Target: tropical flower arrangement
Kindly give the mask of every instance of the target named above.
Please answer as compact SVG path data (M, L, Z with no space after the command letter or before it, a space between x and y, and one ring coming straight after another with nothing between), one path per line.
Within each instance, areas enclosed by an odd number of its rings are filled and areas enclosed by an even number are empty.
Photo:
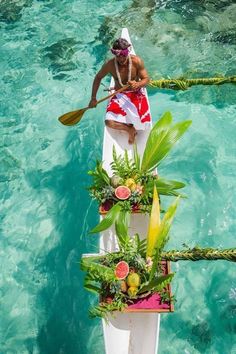
M150 212L153 196L153 187L155 183L159 195L176 196L185 197L178 191L186 185L182 182L172 180L168 180L158 175L156 171L161 162L168 154L177 141L181 138L192 122L188 120L173 124L172 121L172 116L170 112L166 112L161 118L153 127L149 134L142 158L138 153L136 144L134 146L132 159L125 150L124 156L118 156L113 146L113 160L111 167L113 173L111 178L102 166L102 162L98 161L95 169L88 172L93 178L93 183L89 188L90 196L97 200L100 206L100 212L107 215L102 222L102 224L92 230L92 232L101 232L110 226L115 220L120 210L124 210L128 213L135 212Z
M121 210L115 223L117 240L118 239L119 251L95 256L86 256L82 258L81 265L82 270L87 272L84 285L87 290L100 294L100 303L89 311L92 316L106 317L112 311L121 311L133 304L137 299L146 298L158 293L157 303L159 308L163 302L169 309L169 305L172 300L168 286L173 277L172 273L168 274L165 263L161 261L161 253L168 239L168 235L171 224L177 208L179 196L169 208L161 221L160 218L160 210L158 194L154 185L153 201L148 233L147 238L142 240L138 234L130 237L128 233L129 218L125 212Z

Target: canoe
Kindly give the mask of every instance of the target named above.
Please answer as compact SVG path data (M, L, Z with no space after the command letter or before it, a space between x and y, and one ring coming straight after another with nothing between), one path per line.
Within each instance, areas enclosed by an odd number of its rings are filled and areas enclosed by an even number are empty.
M160 318L160 314L156 313L128 312L130 313L116 313L114 317L110 317L108 323L102 320L106 354L156 354L158 349L158 345ZM103 152L102 158L103 162L103 166L110 175L112 174L110 164L112 161L112 149L114 145L118 155L123 155L125 148L128 152L128 156L132 156L133 148L128 142L128 136L126 132L119 131L104 127ZM115 251L118 249L114 228L110 228L100 234L100 253ZM139 214L132 214L130 227L131 235L137 232L144 237L147 233L147 228L149 219L147 215ZM140 155L143 154L144 149L151 126L150 124L144 131L139 131L136 138L137 148ZM121 37L126 39L130 44L131 42L127 28L122 28ZM114 87L114 80L111 79L110 87ZM133 47L130 54L135 54ZM146 89L145 94L147 95Z

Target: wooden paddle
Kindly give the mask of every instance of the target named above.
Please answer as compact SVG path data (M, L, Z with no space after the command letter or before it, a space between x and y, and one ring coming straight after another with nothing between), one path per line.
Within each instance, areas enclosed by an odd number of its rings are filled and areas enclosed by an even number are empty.
M88 106L84 108L66 113L58 118L59 121L64 125L71 126L77 124L82 118L84 114L87 110L91 108L91 107ZM124 86L113 93L97 101L97 105L98 104L110 98L111 98L118 93L119 93L125 90L130 86L128 85L126 85Z

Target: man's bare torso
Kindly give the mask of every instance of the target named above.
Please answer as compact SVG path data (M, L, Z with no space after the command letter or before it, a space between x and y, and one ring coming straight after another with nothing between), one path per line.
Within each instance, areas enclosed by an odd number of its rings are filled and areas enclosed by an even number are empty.
M140 70L142 64L141 60L138 56L132 55L131 56L132 63L131 76L131 80L140 81L138 80L143 78L139 76L139 68ZM115 67L115 58L111 58L103 67L102 70L106 71L111 74L115 81L115 89L119 89L121 87L119 83ZM118 69L119 71L122 84L125 85L128 81L129 65L129 61L127 57L126 63L122 64L122 65L118 63Z

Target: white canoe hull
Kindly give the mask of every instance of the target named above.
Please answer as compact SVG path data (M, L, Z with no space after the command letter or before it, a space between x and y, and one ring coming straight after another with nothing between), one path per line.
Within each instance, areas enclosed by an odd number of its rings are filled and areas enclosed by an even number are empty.
M158 349L159 328L160 320L160 314L154 313L115 313L115 317L111 317L107 324L103 319L103 330L106 354L156 354ZM114 145L118 155L123 155L126 148L130 157L133 153L133 146L128 143L128 136L126 132L118 131L105 127L104 130L103 153L103 167L112 175L110 165L113 159L111 153ZM114 251L118 249L114 228L111 228L101 233L100 238L100 253ZM131 217L130 234L133 235L137 232L144 238L147 234L148 216L140 214L133 214ZM136 140L138 151L142 156L151 125L150 128L143 131L139 131ZM128 31L125 27L122 31L121 37L127 39L131 43ZM110 86L114 86L113 81Z

